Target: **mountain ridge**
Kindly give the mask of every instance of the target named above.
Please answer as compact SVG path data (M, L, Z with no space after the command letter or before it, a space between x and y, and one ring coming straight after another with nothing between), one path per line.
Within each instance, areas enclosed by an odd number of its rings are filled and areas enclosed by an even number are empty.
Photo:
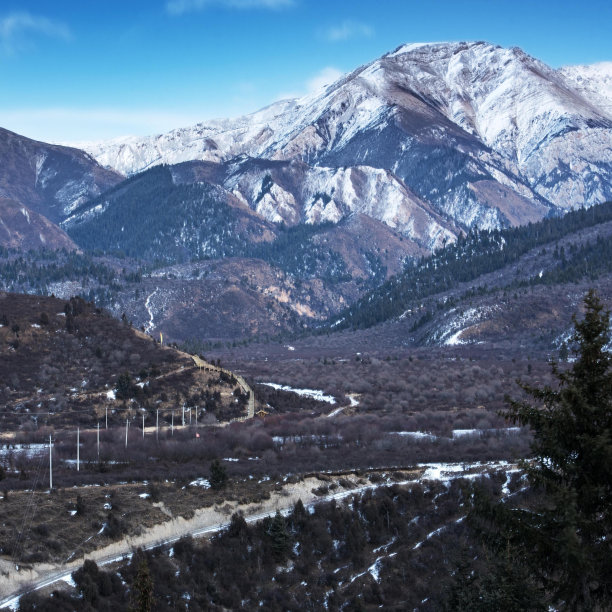
M155 136L87 146L87 151L101 163L127 175L157 165L200 161L220 168L212 182L222 186L269 222L301 223L335 222L353 212L362 212L394 228L432 252L471 228L492 229L524 224L612 198L612 117L607 100L612 101L612 94L598 84L607 83L608 67L556 70L517 48L507 49L484 42L406 44L345 75L321 91L299 99L283 100L239 118L215 120ZM421 231L413 231L414 218L421 217ZM602 90L599 96L591 96L594 89Z

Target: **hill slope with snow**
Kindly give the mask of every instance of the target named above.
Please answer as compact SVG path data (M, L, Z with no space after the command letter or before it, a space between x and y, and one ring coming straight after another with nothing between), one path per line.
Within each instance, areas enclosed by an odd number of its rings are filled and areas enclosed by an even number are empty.
M298 195L277 182L267 192L265 202L255 200L269 171L236 173L223 185L269 221L313 222L337 219L357 209L402 231L410 224L393 219L392 208L408 219L416 203L456 226L450 234L472 227L495 228L538 220L551 213L594 204L612 198L612 128L611 63L556 70L516 48L506 49L483 42L408 44L346 75L320 92L300 99L281 101L244 117L216 120L146 138L129 138L85 147L100 163L128 175L156 165L198 160L222 164L245 158L303 164ZM311 200L312 193L327 194L325 207ZM352 199L346 196L347 184L355 187ZM430 249L440 246L429 234ZM334 195L344 193L339 204Z

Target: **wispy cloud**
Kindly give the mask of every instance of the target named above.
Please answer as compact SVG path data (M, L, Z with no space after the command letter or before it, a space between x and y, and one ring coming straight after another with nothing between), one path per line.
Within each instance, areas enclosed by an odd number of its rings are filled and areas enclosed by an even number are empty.
M320 93L327 86L333 83L341 77L345 73L334 67L329 66L324 68L307 80L304 83L300 91L286 91L280 94L277 98L277 100L281 100L293 98L298 98L307 95Z
M344 73L336 68L332 67L325 67L325 68L308 80L306 84L308 93L317 93L340 78Z
M0 18L0 44L5 53L11 54L31 44L32 36L41 35L66 41L69 41L72 37L71 32L67 25L61 22L41 16L33 15L27 12L16 12Z
M373 36L374 32L373 28L366 24L349 20L345 20L341 24L327 28L323 32L324 37L331 42L337 42L355 38L369 38Z
M167 12L173 15L180 15L189 12L203 10L212 6L218 6L235 9L280 9L293 6L296 0L168 0L166 4Z

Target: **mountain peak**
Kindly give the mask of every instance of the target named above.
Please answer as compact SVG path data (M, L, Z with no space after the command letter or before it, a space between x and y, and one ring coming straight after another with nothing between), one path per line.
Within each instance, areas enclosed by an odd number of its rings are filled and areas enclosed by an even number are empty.
M612 78L607 64L597 67L556 70L517 47L506 48L484 41L408 43L344 76L321 91L299 99L280 101L253 113L233 119L217 119L157 136L87 147L88 151L102 164L129 175L162 163L171 164L194 160L224 164L241 155L271 161L298 160L312 167L330 168L365 167L384 171L442 214L454 218L463 227L494 227L539 218L555 207L564 210L600 202L612 196L610 137L612 124ZM441 186L432 175L438 172L445 177Z

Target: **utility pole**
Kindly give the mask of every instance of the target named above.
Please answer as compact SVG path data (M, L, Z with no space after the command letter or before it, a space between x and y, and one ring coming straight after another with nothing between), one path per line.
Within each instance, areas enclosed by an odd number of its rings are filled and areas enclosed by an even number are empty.
M142 418L142 437L144 440L145 430L145 417L143 413Z
M189 424L191 427L192 419L192 409L190 406L189 411Z
M127 449L128 439L128 434L129 418L126 418L126 422L125 441L125 446Z
M80 430L78 426L77 429L77 471L80 471Z
M172 411L171 426L171 434L173 437L174 424L173 426L174 416L174 410Z
M100 449L100 425L98 421L97 426L97 451L98 461L99 463Z
M195 411L195 424L197 430L198 424L198 409L196 406Z
M182 425L184 428L185 424L185 406L183 403L182 408Z
M157 409L156 414L156 440L158 440L159 434L159 409Z
M49 439L49 485L50 491L52 488L52 439L50 434Z
M106 404L105 409L105 428L108 429L108 407Z

